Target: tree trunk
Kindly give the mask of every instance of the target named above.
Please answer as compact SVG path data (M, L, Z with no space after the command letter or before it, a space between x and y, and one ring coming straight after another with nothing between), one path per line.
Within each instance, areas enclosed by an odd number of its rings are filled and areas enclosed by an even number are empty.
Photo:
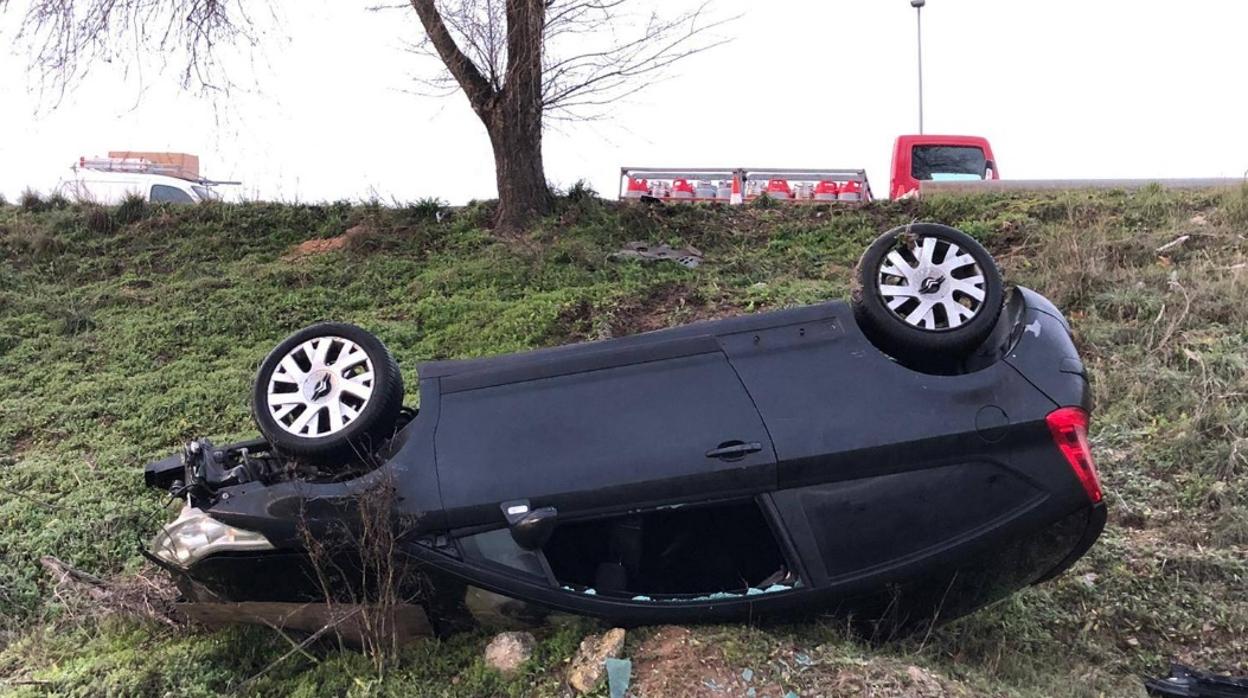
M552 198L545 179L541 143L542 134L540 104L526 103L507 93L506 87L501 98L486 120L487 130L491 140L495 162L498 203L495 222L498 229L505 232L524 231L532 222L551 211Z
M541 147L544 102L542 52L546 25L545 14L548 0L505 0L507 72L502 87L487 79L455 43L433 0L410 0L439 56L465 93L474 111L485 125L493 147L499 203L495 221L497 229L513 233L522 231L535 220L551 211L552 199L545 180Z

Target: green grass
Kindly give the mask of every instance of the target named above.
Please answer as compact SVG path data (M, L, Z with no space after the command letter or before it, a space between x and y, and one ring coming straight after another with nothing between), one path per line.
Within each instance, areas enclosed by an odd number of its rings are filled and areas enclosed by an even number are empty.
M490 205L478 204L437 219L436 199L402 209L340 204L92 208L29 201L0 208L0 560L0 692L67 695L214 695L234 689L289 647L267 628L191 633L119 619L89 620L52 597L37 560L46 553L98 574L120 575L140 568L137 545L171 515L160 496L141 487L140 466L196 435L228 440L253 434L245 402L252 372L271 346L296 328L321 320L346 320L372 329L394 350L411 386L418 360L496 354L846 296L853 263L876 233L917 218L958 225L990 246L1011 281L1041 290L1070 315L1098 398L1093 438L1112 514L1106 536L1069 574L919 638L872 647L848 635L834 619L765 629L720 625L696 631L730 661L801 692L828 692L834 677L918 664L971 693L1018 695L1138 695L1138 675L1162 670L1168 657L1248 673L1248 205L1248 191L1176 193L1154 188L1141 191L940 198L846 210L821 208L616 207L578 189L530 237L500 240L481 227ZM484 632L418 642L382 677L364 655L325 647L285 662L245 690L263 695L512 695L557 693L561 670L589 623L543 629L538 657L520 677L506 682L481 665ZM708 262L699 268L607 262L607 255L632 239L701 248ZM338 235L354 229L342 250L295 259L286 256L301 241ZM815 663L810 671L791 671L794 652ZM1155 249L1185 233L1188 241L1159 255Z

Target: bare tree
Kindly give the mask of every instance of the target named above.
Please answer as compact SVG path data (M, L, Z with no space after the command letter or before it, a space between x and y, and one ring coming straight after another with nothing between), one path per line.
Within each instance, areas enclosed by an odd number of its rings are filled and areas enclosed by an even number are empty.
M709 0L698 0L693 9L667 16L651 13L638 19L627 14L635 0L408 0L426 33L415 50L438 59L444 71L427 84L462 91L485 127L494 153L499 203L495 223L503 230L520 230L551 209L551 195L545 177L542 155L542 129L548 119L589 119L603 116L610 104L647 86L677 61L723 43L712 31L731 20L708 17ZM250 3L245 10L243 0L30 0L22 20L22 37L32 46L32 64L61 89L84 76L93 61L123 59L143 52L182 58L183 85L211 91L229 85L217 57L220 44L257 46L263 34L247 11L268 3ZM0 10L7 9L13 0L0 0Z
M549 210L551 202L543 167L542 134L544 121L553 118L581 119L599 117L607 106L642 88L675 62L724 42L709 33L729 20L708 18L705 1L689 11L666 17L651 13L631 36L620 36L629 21L624 12L632 3L626 0L410 0L427 34L416 50L438 57L446 71L427 83L434 88L459 87L484 125L492 143L499 197L497 224L503 229L519 229Z

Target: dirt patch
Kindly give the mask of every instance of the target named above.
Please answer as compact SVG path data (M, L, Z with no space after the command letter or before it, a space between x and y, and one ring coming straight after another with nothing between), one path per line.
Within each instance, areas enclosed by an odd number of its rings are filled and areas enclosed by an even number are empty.
M671 284L656 288L646 295L627 299L612 309L608 325L611 336L625 336L699 321L726 317L741 313L740 308L726 302L708 302L695 290L683 284Z
M286 260L292 260L342 250L350 246L358 240L371 236L373 232L369 226L362 224L351 227L341 235L329 238L307 240L293 247L282 258Z
M695 290L683 284L674 283L656 287L641 295L627 297L608 307L597 306L589 300L582 299L563 308L550 335L557 344L620 337L697 322L742 314L741 307L725 302L709 302Z
M676 626L664 626L642 644L633 655L633 694L641 698L688 697L693 698L721 698L725 696L746 696L751 687L758 696L782 696L786 693L779 686L755 683L757 679L729 665L718 648L698 638L687 628Z
M288 259L300 258L344 249L347 243L345 234L331 238L307 240L291 249L283 258Z
M928 669L891 658L850 659L843 656L827 658L818 648L805 652L794 646L777 647L765 658L759 657L753 666L738 666L727 660L719 643L703 631L677 626L663 626L632 653L633 679L631 693L639 698L661 698L672 697L717 698L732 696L781 698L788 695L809 696L869 696L875 698L938 698L977 695L973 691Z

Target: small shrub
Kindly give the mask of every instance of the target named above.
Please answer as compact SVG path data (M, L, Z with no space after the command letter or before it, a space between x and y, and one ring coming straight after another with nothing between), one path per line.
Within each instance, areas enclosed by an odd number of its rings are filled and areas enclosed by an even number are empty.
M780 206L780 202L771 196L761 195L751 201L750 205L752 208L766 210L775 209Z
M1159 184L1155 182L1144 186L1127 199L1123 208L1124 221L1130 230L1152 230L1162 227L1172 216L1177 203L1174 197Z
M462 211L462 217L466 225L484 229L492 228L497 206L497 200L480 201L475 199L469 201Z
M408 206L408 210L413 217L420 220L427 220L440 221L443 210L447 204L435 197L425 197Z
M344 233L346 249L355 253L366 254L376 252L386 247L386 243L394 240L393 231L382 229L374 217L372 221L366 220L350 228Z
M19 205L23 211L34 213L42 212L47 209L47 204L39 193L33 189L27 188L22 193L19 199Z
M576 181L567 191L565 197L571 203L578 204L591 202L599 198L598 192L591 187L585 180L581 179Z
M121 225L125 225L139 221L146 217L148 213L148 205L145 199L142 195L132 193L126 196L122 203L118 205L114 217L117 223Z
M101 235L113 233L116 227L116 223L108 210L102 206L92 204L88 206L84 212L84 223L87 229L92 232Z
M69 207L71 203L61 192L55 192L47 198L46 205L48 210L62 210Z
M0 208L8 206L8 201L6 197L0 192Z
M1228 547L1248 544L1248 507L1236 507L1227 512L1220 517L1213 530L1213 541L1215 545Z
M1236 226L1248 226L1248 182L1238 189L1225 194L1221 203L1221 208L1227 223Z
M367 199L361 201L358 208L364 215L371 216L378 216L386 208L375 192Z
M47 261L65 252L66 246L63 239L40 226L25 224L19 224L8 230L5 241L10 249L20 255L36 261Z
M91 313L86 309L75 304L71 304L65 311L61 319L60 331L63 336L76 336L95 329L96 325Z

